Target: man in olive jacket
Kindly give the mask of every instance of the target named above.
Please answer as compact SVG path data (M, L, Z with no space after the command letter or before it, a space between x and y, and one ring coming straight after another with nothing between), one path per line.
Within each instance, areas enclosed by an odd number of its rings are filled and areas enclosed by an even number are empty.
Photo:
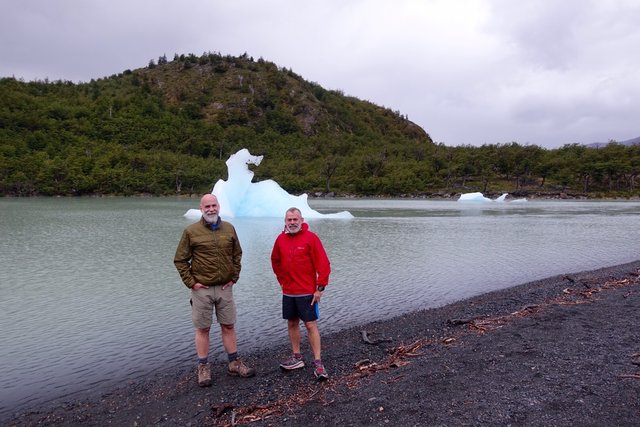
M174 263L184 284L191 290L192 319L195 329L195 344L198 357L198 384L202 387L211 386L211 373L208 359L210 332L214 307L217 321L220 325L223 346L228 356L228 374L246 377L255 376L255 369L247 367L238 356L234 325L236 321L236 311L232 288L240 277L242 250L234 226L219 217L219 205L216 196L208 193L201 198L200 207L202 218L197 222L188 226L184 231L175 253Z

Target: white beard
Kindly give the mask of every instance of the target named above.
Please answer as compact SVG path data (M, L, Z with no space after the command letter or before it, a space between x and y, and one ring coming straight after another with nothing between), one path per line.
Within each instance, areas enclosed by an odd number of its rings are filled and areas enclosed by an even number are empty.
M213 224L217 223L218 219L218 214L212 214L210 215L203 213L202 212L202 216L206 222L210 224Z
M301 229L301 224L294 225L292 224L287 224L286 227L288 233L290 234L294 234L300 231Z

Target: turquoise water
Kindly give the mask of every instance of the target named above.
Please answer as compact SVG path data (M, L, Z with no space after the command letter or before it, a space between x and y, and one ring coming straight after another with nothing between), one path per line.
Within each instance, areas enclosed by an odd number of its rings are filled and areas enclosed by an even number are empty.
M189 291L182 285L171 260L182 229L191 222L182 216L188 209L197 207L197 200L100 198L96 199L38 198L34 199L0 199L0 414L92 388L112 385L153 372L191 366L194 362L193 335L189 307ZM486 292L545 277L628 262L640 259L640 202L532 201L525 203L467 203L413 200L310 200L311 207L322 212L351 211L354 220L319 219L310 221L310 227L323 239L333 267L330 285L323 299L321 329L325 333L423 308L434 307ZM279 288L271 271L269 256L274 239L283 227L280 219L243 219L233 219L244 249L242 277L234 289L239 314L238 335L241 352L286 342L286 327L280 316ZM217 330L212 334L212 357L223 356Z

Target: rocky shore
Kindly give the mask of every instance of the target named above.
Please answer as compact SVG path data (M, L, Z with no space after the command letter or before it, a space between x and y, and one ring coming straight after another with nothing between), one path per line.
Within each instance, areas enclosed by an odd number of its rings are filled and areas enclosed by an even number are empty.
M211 426L226 425L349 426L380 425L461 426L638 426L640 415L640 261L592 271L555 276L444 306L323 336L323 358L331 378L321 383L315 381L310 367L287 373L279 371L278 360L289 351L284 346L265 349L247 356L247 362L258 369L258 376L246 380L227 376L223 363L213 364L213 387L198 388L193 371L160 372L142 381L129 382L114 390L103 390L92 395L73 396L8 416L0 424L15 426L106 426Z

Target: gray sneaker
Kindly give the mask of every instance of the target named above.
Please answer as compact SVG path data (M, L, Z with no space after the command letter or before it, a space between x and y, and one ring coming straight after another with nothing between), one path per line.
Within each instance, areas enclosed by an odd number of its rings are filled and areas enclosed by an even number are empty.
M314 374L318 381L323 381L328 379L329 377L322 363L318 361L314 361Z
M302 368L305 366L304 362L302 358L298 358L293 355L291 355L286 359L279 365L281 369L286 370L293 370Z
M204 364L198 364L198 370L197 368L198 378L198 385L201 387L207 387L212 386L210 365L208 363Z

